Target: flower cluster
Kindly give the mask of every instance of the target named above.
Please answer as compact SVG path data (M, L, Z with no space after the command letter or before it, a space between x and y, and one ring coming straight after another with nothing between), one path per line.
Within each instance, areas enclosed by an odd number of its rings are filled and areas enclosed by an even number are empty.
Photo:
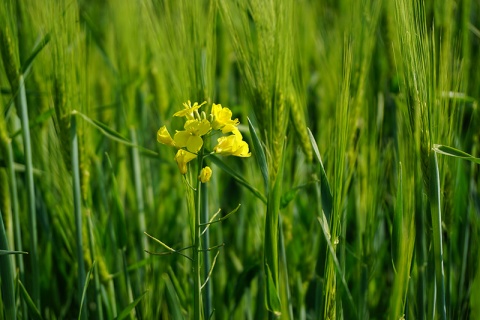
M200 104L196 102L192 105L189 100L188 103L184 103L184 108L173 115L177 117L185 117L186 121L184 125L185 130L177 131L172 138L166 126L162 126L157 133L157 142L177 148L178 150L174 158L181 173L186 175L187 169L187 163L196 159L204 144L204 139L214 131L220 131L226 135L217 139L218 144L213 148L213 152L219 154L227 156L230 155L241 157L248 157L251 155L248 144L244 140L238 128L239 123L238 119L232 119L232 114L231 110L218 104L212 104L211 113L208 117L204 112L199 113L199 108L207 102ZM201 170L199 178L202 183L209 181L213 171L208 166Z

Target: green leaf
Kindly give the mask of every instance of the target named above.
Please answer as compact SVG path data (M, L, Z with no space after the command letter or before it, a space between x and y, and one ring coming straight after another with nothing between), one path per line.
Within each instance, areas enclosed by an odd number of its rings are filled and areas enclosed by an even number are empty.
M398 262L400 253L403 253L403 247L402 245L404 233L403 232L403 197L402 186L403 182L402 177L402 165L400 162L399 164L398 183L397 188L396 205L395 207L392 236L392 254L394 270L398 266Z
M28 254L28 252L20 251L3 250L0 250L0 256L12 254Z
M170 313L171 313L172 319L179 320L184 318L181 311L182 309L179 297L178 296L174 286L170 278L167 274L162 274L162 278L165 283L166 287L166 293L167 301Z
M0 276L1 294L3 305L4 311L0 311L0 315L3 315L7 318L16 319L16 312L14 286L14 278L12 264L12 257L3 254L0 258ZM5 229L1 211L0 214L0 245L1 251L8 252L8 248L9 246L7 236Z
M432 223L434 256L435 263L436 293L436 305L440 319L447 320L446 305L445 280L443 256L442 224L440 180L437 156L436 153L430 153L429 160L430 179L429 192L429 197Z
M94 260L91 267L86 276L86 279L84 285L81 301L80 307L80 311L78 317L78 319L81 319L83 307L85 300L87 290L90 280L92 272L95 266L96 261Z
M51 37L49 32L42 39L42 40L37 43L29 57L26 59L24 64L21 68L21 73L25 75L26 72L30 67L36 57L41 51L49 42Z
M320 177L321 189L322 207L326 214L329 218L332 211L333 205L333 198L331 190L326 174L320 154L317 144L314 138L312 133L309 128L307 128L309 137L316 157L320 165Z
M226 163L216 156L212 154L208 157L213 163L228 174L238 182L245 187L250 191L259 199L266 204L267 202L265 196L260 193L257 189L250 184L241 176L226 164Z
M294 188L284 193L281 198L280 205L280 209L283 209L288 206L288 205L295 197L298 192L299 189L298 188Z
M147 154L153 156L158 156L158 153L131 142L119 133L100 122L96 120L90 118L86 115L76 110L74 110L70 113L75 116L77 115L81 117L86 121L95 127L103 134L109 138L130 147L135 147L139 149L142 153Z
M476 102L475 101L475 98L472 97L465 94L466 93L459 92L449 91L445 91L440 93L442 98L451 99L457 101L472 103Z
M267 272L266 287L267 292L266 297L267 301L266 302L267 311L268 310L273 313L277 316L281 316L281 306L280 301L277 290L275 284L273 280L272 274L268 264L264 264Z
M264 181L265 190L268 190L268 186L269 176L267 162L265 153L261 142L258 136L254 127L249 118L248 117L248 122L254 150L255 152L255 156L256 158L262 174Z
M120 313L115 319L118 320L124 319L128 317L129 316L131 312L146 294L148 292L146 291L138 297L125 308Z
M476 158L469 154L460 150L448 146L437 144L435 144L432 149L437 153L443 154L449 156L457 158L459 158L471 161L475 163L480 164L480 158Z
M121 198L118 183L115 175L113 166L110 158L107 152L105 154L107 161L110 170L112 182L112 194L114 202L111 212L113 220L112 222L115 228L115 232L117 241L118 248L126 248L127 242L127 229L126 225L125 212Z
M346 293L348 300L352 307L352 311L353 309L356 315L357 314L356 307L354 301L347 284L345 278L344 274L337 257L335 251L331 242L331 236L330 232L328 228L328 223L324 213L322 213L322 216L317 218L320 224L330 253L334 262L335 267L336 271L340 277L341 281Z
M247 266L243 270L236 279L237 279L235 285L233 292L233 301L235 301L235 305L234 310L236 309L242 300L243 295L244 295L246 290L250 287L253 281L259 274L261 270L261 263L255 262L252 264Z
M33 317L33 319L43 319L40 313L32 299L25 288L23 284L19 279L18 281L19 285L21 294L22 294L24 301L25 301L30 312L29 315Z
M42 113L32 121L29 121L29 128L31 129L37 126L42 124L51 117L54 113L55 109L51 108ZM18 129L11 137L11 139L15 139L14 138L22 133L22 129Z

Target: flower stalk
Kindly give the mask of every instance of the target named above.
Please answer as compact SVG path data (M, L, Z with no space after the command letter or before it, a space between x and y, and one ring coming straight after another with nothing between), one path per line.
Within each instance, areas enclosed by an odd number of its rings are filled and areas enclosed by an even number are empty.
M211 168L207 166L203 167L204 158L210 154L205 151L206 141L217 131L225 134L217 139L217 145L213 148L213 152L225 156L250 157L249 146L243 139L242 135L237 127L239 123L238 119L231 119L232 113L229 109L214 103L211 109L211 113L207 116L205 112L199 112L200 107L207 103L198 104L196 101L193 105L189 102L183 104L184 108L173 115L177 117L185 117L184 130L177 130L172 138L166 126L162 126L157 133L157 142L176 148L177 152L174 158L188 188L186 194L190 216L190 224L193 244L191 261L193 265L194 289L193 287L194 303L193 318L197 320L211 317L212 302L211 288L209 281L211 273L209 250L222 246L215 246L209 249L209 236L207 228L203 233L200 228L208 223L208 196L205 184L211 179L213 173ZM196 189L192 188L194 184L192 173L187 176L190 162L196 159ZM205 283L202 285L202 255ZM205 288L205 299L202 299L202 288ZM177 251L170 248L171 253Z
M201 180L197 178L197 184L195 201L194 236L193 259L194 287L194 319L197 320L202 318L201 307L201 283L201 253L202 249L201 244L200 218L202 206L201 204L202 200L201 194L202 184ZM199 177L202 169L203 157L203 150L201 150L198 155L198 175Z

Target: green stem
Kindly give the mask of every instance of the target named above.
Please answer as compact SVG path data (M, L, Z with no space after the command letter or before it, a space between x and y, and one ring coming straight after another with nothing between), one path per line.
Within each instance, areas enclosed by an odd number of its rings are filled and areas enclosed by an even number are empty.
M430 155L430 202L433 236L433 242L435 259L435 268L436 284L438 292L438 302L437 307L439 314L439 319L446 320L446 310L444 276L443 253L442 241L441 218L440 186L440 182L438 164L436 152L432 151Z
M7 254L8 255L0 255L0 266L1 288L2 297L3 301L4 315L6 319L16 319L15 293L14 286L14 277L12 269L12 261L11 255ZM8 251L9 249L7 237L3 221L2 214L0 211L0 249Z
M77 257L78 269L78 281L79 299L82 298L85 279L86 275L85 270L83 254L82 219L81 196L80 181L79 156L78 137L76 127L76 117L71 115L71 142L72 164L72 168L74 208L76 231ZM87 319L87 304L85 303L82 307L82 319Z
M135 190L137 205L139 223L139 227L141 232L142 246L139 251L144 259L147 258L145 250L149 250L147 238L143 236L143 232L146 230L145 215L143 195L142 188L142 176L140 159L138 147L133 147L132 151L133 173ZM138 145L137 140L137 136L134 128L133 127L129 129L132 142L134 145Z
M269 311L269 319L275 319L281 314L281 306L278 291L279 272L278 261L278 237L279 213L281 194L280 186L281 174L279 174L276 179L270 187L268 195L265 230L264 264L267 290L266 289L267 308Z
M13 218L14 228L14 239L15 249L19 251L23 251L20 222L19 211L17 188L14 166L14 162L12 146L11 141L6 144L7 160L7 168L8 176L10 187L12 203ZM25 279L24 264L23 255L19 254L20 255L16 255L19 272L19 276L22 283L25 283ZM22 314L24 318L28 318L27 310L27 306L24 300L22 298Z
M201 192L201 197L200 214L202 223L208 223L209 219L208 214L208 191L206 183L201 186L200 194ZM211 284L210 279L204 286L205 293L204 296L205 297L204 306L204 315L205 319L209 319L212 311L212 299ZM210 258L209 251L204 250L203 253L204 275L204 279L207 279L210 271ZM209 233L210 229L208 227L203 235L202 241L204 248L210 248Z
M415 227L416 231L415 244L415 250L417 269L417 275L416 284L417 282L416 299L417 311L416 315L417 319L422 320L427 318L426 297L427 288L426 273L426 267L428 262L425 219L425 209L422 205L423 192L422 187L423 182L415 177L415 181L420 181L420 183L416 183L415 188L416 202Z
M198 177L202 168L203 160L203 150L201 150L198 155L197 170L197 174L193 179L197 179L197 183L195 203L194 231L193 261L194 289L194 319L198 320L202 319L201 306L201 264L200 260L201 256L201 241L200 220L201 202L202 198L201 194L202 184Z
M279 215L279 238L280 254L281 266L283 275L284 291L284 298L287 303L287 307L286 305L288 311L289 319L294 319L293 313L293 309L291 295L289 284L288 269L287 257L285 248L285 244L283 230L283 224L281 215Z
M24 149L26 176L26 180L28 200L29 224L29 229L31 241L30 256L32 268L32 299L40 311L40 307L39 272L38 251L37 220L35 206L35 194L33 174L32 154L31 145L29 123L27 102L24 79L23 75L19 75L19 106L20 110Z
M97 266L93 271L94 277L94 283L95 295L97 306L97 316L99 320L103 320L103 306L101 298L101 289L98 263ZM93 230L93 226L91 216L91 214L87 214L87 223L89 235L89 244L91 256L91 261L95 261L96 252L95 247Z

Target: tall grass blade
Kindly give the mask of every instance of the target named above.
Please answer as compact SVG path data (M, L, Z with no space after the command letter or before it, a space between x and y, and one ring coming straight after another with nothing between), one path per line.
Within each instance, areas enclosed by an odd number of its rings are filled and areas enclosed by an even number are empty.
M438 317L443 320L447 320L446 302L445 279L443 256L442 225L441 200L440 197L440 181L437 157L436 152L430 152L430 187L429 194L431 213L432 224L435 268L436 290L437 299L436 308L438 311Z
M249 130L251 136L257 162L261 171L264 180L265 190L269 191L268 190L269 180L268 166L266 157L264 149L260 140L252 123L250 119L248 119Z
M88 272L86 276L85 282L81 298L79 315L78 316L78 320L83 319L82 313L83 311L87 293L88 285L89 285L92 273L95 267L96 261L93 261L92 265Z
M0 268L1 290L3 305L3 313L6 319L16 319L16 306L15 297L14 280L14 276L12 268L12 258L10 254L16 251L9 251L9 248L6 231L4 226L2 213L0 210Z
M272 273L268 264L265 264L266 274L267 277L266 282L266 302L267 310L268 310L278 317L281 315L281 306L280 299L278 293L277 288L275 284L276 282L273 278Z
M221 159L214 155L210 155L209 158L213 163L224 171L228 174L238 182L249 190L250 192L264 203L267 203L267 200L264 195L263 195L253 186L249 183L237 172L231 168L223 161Z
M37 220L35 190L33 174L32 151L30 135L29 124L27 101L24 77L20 74L19 81L19 94L18 98L22 128L22 136L24 145L25 161L26 175L25 175L28 199L29 225L29 231L31 239L30 244L30 254L32 273L32 298L36 305L40 308L40 294L39 281L40 277L39 268L38 247Z
M132 312L138 304L144 297L146 295L147 291L146 291L138 297L133 301L126 307L125 307L115 319L116 320L122 320L127 318Z
M327 224L323 223L326 219L325 215L322 211L323 218L317 217L319 222L325 239L331 256L335 266L337 272L340 277L340 279L347 296L347 299L355 315L358 315L354 301L349 289L343 272L340 264L336 256L335 250L331 242L330 234L328 229L326 229Z
M80 171L79 148L76 119L76 116L71 116L71 127L70 131L71 137L71 144L72 176L72 182L74 206L75 228L76 228L75 235L77 250L78 281L77 279L78 287L78 296L80 300L83 295L83 291L85 284L85 269L83 253L83 228L82 203L80 184ZM86 305L82 305L83 310L80 312L79 316L81 315L83 320L88 318Z
M22 282L18 279L18 283L20 291L20 292L30 312L29 315L33 318L38 320L42 320L43 319L38 309L30 295L28 293Z
M473 156L467 153L452 147L447 146L438 144L433 145L433 151L445 155L470 161L474 162L475 163L480 164L480 158L473 157Z
M21 73L24 75L28 74L29 70L32 65L33 62L37 56L42 50L49 42L51 38L51 37L50 33L47 33L36 45L33 49L30 55L24 62L21 68Z
M309 137L313 148L315 157L319 163L320 178L321 188L322 208L326 214L327 218L329 218L331 214L333 206L333 197L331 189L326 174L321 157L317 144L310 129L307 128Z
M185 318L181 312L182 308L180 304L180 301L174 286L172 282L167 274L163 274L162 279L166 285L166 295L169 307L169 310L171 315L174 320L182 320Z

